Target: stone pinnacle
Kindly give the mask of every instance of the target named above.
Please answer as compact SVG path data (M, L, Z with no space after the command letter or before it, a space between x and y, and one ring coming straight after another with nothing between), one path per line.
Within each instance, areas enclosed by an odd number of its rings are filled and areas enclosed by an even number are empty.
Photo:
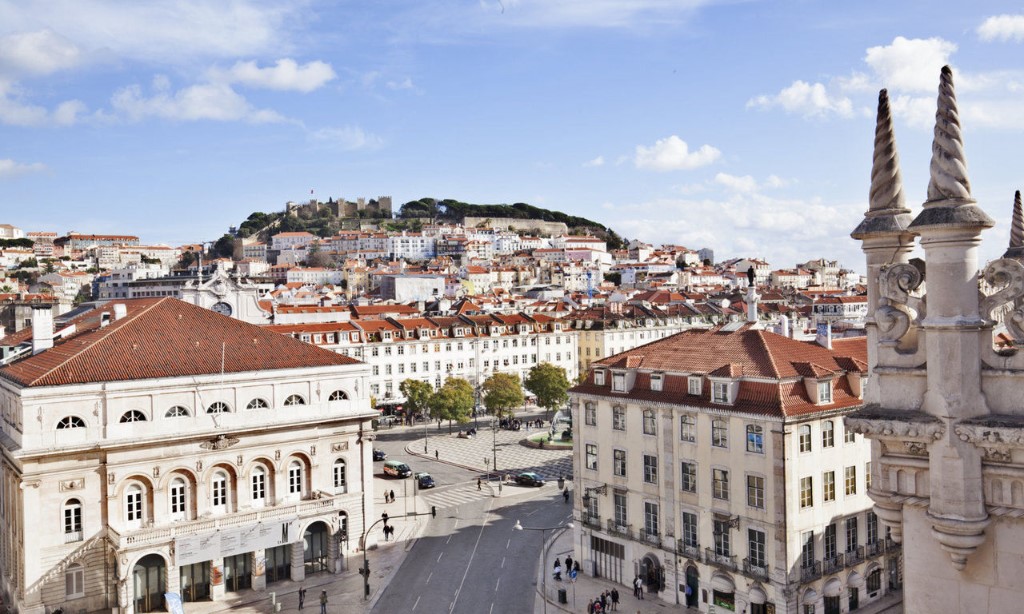
M951 70L949 66L944 66L941 71L930 170L930 180L927 191L928 201L951 199L966 201L972 201L966 165L960 124Z
M1003 257L1020 259L1024 254L1024 210L1022 210L1021 192L1018 189L1015 194L1010 236L1009 247Z
M905 206L899 162L899 158L897 153L887 90L882 89L879 94L872 169L869 202L869 210L874 211L886 209L905 210Z

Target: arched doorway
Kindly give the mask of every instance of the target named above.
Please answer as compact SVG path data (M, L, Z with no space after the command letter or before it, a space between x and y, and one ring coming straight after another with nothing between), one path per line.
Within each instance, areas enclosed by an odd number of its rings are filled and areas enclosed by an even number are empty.
M646 591L653 594L663 590L664 586L664 572L659 560L655 555L648 554L640 561L640 574L641 578L644 583Z
M691 564L687 566L685 573L686 581L686 603L687 607L696 607L698 604L699 582L699 570Z
M311 524L304 532L303 539L305 574L309 575L329 571L328 564L329 559L328 550L329 530L325 522L318 521Z
M163 596L166 585L166 564L162 556L155 554L151 554L144 557L137 562L133 570L134 611L140 613L165 610Z

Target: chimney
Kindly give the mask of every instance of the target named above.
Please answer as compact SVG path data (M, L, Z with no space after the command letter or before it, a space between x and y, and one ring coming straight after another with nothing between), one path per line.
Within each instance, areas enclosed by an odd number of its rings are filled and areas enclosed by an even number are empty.
M108 312L102 312L100 315L100 328L103 328L109 325L111 318L111 314Z
M124 318L127 314L127 309L125 304L121 303L117 303L113 305L114 319L115 321Z
M32 311L32 353L35 355L53 347L54 333L54 327L52 311L50 306L33 306Z
M783 315L780 319L780 323L781 327L780 334L785 337L790 337L790 325L788 316Z

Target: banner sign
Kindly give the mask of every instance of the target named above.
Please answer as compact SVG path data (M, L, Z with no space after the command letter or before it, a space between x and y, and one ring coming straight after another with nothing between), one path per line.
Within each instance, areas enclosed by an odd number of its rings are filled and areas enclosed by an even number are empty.
M182 536L175 539L176 564L180 566L218 560L225 557L273 548L282 545L294 543L300 539L298 532L298 517L292 517L274 521L268 521L241 527L231 527L212 533Z

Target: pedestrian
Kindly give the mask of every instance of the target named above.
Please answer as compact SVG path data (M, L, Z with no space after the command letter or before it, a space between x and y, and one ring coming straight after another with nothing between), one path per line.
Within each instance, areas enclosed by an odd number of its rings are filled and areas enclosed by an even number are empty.
M561 576L562 572L562 568L561 564L556 561L556 565L554 569L554 579L557 581L563 581Z
M435 449L435 459L439 460L439 450L437 449Z
M594 600L590 599L588 603L587 610L588 614L593 614L594 610Z
M479 477L477 483L478 491L482 490L482 481Z
M396 491L392 490L390 492L390 500L393 504L395 502L396 498L395 492Z
M573 561L571 557L571 555L568 555L565 560L565 568L567 573L572 571L573 569Z
M326 590L322 590L320 598L320 614L326 614L327 610L328 597Z
M298 594L298 608L299 610L303 609L306 590L304 587L300 587Z
M619 593L616 588L613 587L611 591L612 609L613 611L617 611L618 607L619 600L620 598Z
M595 614L601 614L603 611L603 609L600 602L600 598L596 599L595 598L594 609Z
M644 583L643 579L638 576L637 581L638 583L638 587L639 599L643 600L644 598Z
M578 574L580 570L580 567L579 560L575 560L573 563L573 570Z
M566 486L563 491L563 498L566 505L569 501L569 491L567 486Z
M638 575L634 577L633 586L633 593L635 598L640 598L640 580Z

